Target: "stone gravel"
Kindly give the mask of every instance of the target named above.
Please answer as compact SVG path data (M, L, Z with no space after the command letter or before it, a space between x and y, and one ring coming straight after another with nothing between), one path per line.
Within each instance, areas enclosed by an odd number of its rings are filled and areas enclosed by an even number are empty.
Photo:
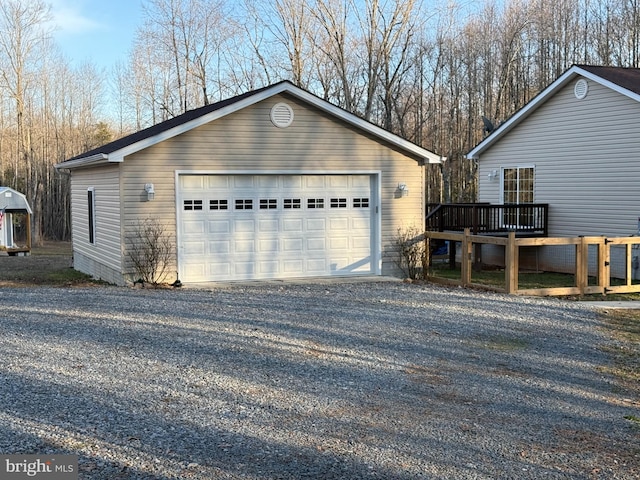
M640 418L640 399L628 397L605 372L611 361L603 347L611 344L594 311L582 305L554 299L526 298L452 288L379 281L296 283L271 282L218 286L207 289L150 290L111 287L65 288L5 288L0 290L0 453L78 454L80 479L640 479L640 430L631 418Z

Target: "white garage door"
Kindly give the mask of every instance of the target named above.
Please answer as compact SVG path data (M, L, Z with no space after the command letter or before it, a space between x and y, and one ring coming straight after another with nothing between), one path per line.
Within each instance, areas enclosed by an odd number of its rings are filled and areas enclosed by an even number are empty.
M183 282L305 277L314 276L365 274L374 272L372 223L372 176L366 175L186 175L179 175L179 275Z

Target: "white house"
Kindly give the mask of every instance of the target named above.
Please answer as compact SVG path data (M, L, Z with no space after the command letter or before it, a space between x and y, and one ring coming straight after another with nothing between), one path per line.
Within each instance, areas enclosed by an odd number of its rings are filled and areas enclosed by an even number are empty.
M493 203L549 203L548 234L553 237L580 236L630 236L638 233L640 213L640 69L574 65L518 112L499 126L466 156L478 161L479 183L479 201ZM551 265L557 270L571 270L573 258L561 249L548 248L536 260L543 269Z
M71 174L72 238L75 269L119 285L135 280L127 250L127 240L140 220L152 219L160 223L172 238L175 275L169 281L178 279L183 283L323 276L383 275L396 273L394 242L399 228L422 227L425 215L424 164L439 162L439 156L374 125L285 81L217 103L202 107L55 165Z

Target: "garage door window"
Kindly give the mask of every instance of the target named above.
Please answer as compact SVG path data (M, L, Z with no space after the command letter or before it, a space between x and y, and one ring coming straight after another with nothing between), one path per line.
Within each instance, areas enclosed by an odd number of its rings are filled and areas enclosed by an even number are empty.
M238 210L252 210L253 208L253 200L251 199L236 199L235 202L235 209Z
M284 201L283 205L285 209L300 209L301 207L301 199L284 199Z
M209 205L209 209L212 210L228 210L228 201L226 200L210 200Z
M260 199L260 208L261 210L270 209L277 209L277 199Z
M319 198L315 199L316 198L309 198L311 199L307 199L307 208L310 209L320 209L324 208L324 200L323 198Z
M368 208L369 206L369 199L367 198L354 198L353 201L353 207L356 208Z
M201 200L184 200L184 210L187 211L202 210L203 208L203 201Z
M345 198L331 198L330 203L330 207L333 208L346 208L347 206L347 199Z

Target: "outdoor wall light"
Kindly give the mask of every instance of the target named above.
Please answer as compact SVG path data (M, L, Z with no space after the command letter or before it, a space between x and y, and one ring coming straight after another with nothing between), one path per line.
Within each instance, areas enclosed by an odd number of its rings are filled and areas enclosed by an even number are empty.
M498 175L498 174L497 170L493 170L488 174L488 178L489 180L493 180L497 179Z
M154 187L153 183L146 183L144 188L146 192L147 196L147 201L150 201L154 199L155 194Z
M407 197L409 194L409 190L406 184L404 183L402 183L398 185L398 190L401 198L402 197Z

